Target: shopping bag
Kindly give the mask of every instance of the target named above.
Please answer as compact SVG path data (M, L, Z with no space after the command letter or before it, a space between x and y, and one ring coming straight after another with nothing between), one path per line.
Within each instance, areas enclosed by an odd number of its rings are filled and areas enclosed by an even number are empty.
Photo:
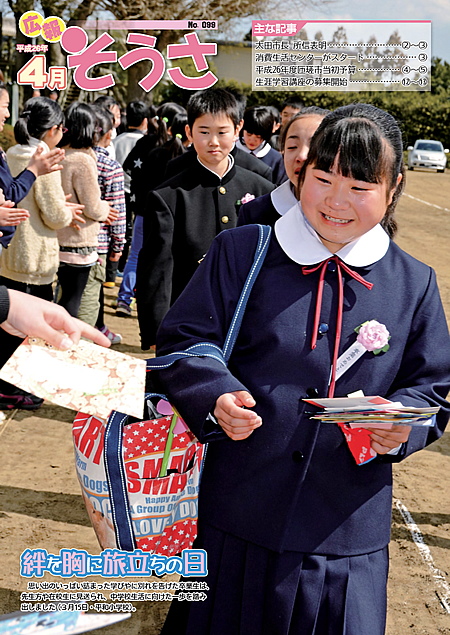
M167 555L175 554L190 547L196 536L197 504L200 476L205 448L185 426L171 438L171 447L167 449L168 433L176 414L138 421L115 412L105 421L94 416L78 413L73 425L73 434L76 458L76 469L86 507L101 548L118 548L124 550L139 549ZM114 487L116 499L125 490L124 500L112 507L110 492ZM164 451L169 450L164 467ZM114 456L107 459L112 447ZM120 526L117 533L114 525Z
M77 474L88 513L102 549L115 548L127 551L138 549L168 556L174 555L191 546L196 537L197 505L201 474L207 446L201 444L170 405L164 395L151 393L146 395L146 407L150 417L146 420L138 421L114 410L107 421L94 416L78 413L73 426L73 433ZM223 348L207 342L198 343L183 351L148 360L147 369L153 372L167 367L181 359L194 356L214 358L226 366L237 338L249 295L263 262L269 246L271 227L257 225L259 237L253 263L241 293Z

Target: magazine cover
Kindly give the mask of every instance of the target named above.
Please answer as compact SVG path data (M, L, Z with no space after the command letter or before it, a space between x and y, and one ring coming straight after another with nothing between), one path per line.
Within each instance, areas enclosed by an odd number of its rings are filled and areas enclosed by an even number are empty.
M427 6L380 3L371 9L316 0L288 7L272 3L178 4L77 3L6 5L1 11L0 90L0 285L58 303L106 336L110 349L83 340L60 351L39 330L42 307L25 302L20 310L37 319L18 320L14 302L0 314L8 328L0 332L0 633L76 633L103 628L117 635L173 633L225 635L274 633L398 635L444 632L450 621L449 537L450 437L444 430L449 414L450 346L445 316L450 310L450 260L446 243L450 189L450 64L448 11L436 1Z

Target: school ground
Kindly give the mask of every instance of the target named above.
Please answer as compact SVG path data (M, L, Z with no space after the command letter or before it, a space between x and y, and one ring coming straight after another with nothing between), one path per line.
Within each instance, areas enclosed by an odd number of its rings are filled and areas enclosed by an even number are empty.
M83 549L92 554L98 553L99 549L82 500L74 469L71 433L72 411L45 404L40 410L33 414L17 412L0 427L0 614L20 609L20 592L26 591L26 581L19 576L19 557L24 548L42 548L57 554L61 548ZM450 430L440 442L413 456L395 468L394 498L387 635L423 635L450 634ZM424 172L408 172L406 193L400 205L398 217L400 229L397 241L405 250L435 268L446 312L450 322L450 171L443 175ZM104 635L157 635L168 607L168 602L135 603L136 610L131 619L103 630ZM111 330L121 332L125 342L116 349L145 358L139 346L136 314L130 319L116 318L111 307L106 307L107 324ZM107 305L111 302L117 290L107 291Z

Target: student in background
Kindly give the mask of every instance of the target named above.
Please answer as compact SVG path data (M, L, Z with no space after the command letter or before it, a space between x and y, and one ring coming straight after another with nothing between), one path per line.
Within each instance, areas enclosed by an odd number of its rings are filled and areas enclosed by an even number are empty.
M53 297L52 285L55 280L59 264L59 246L56 230L69 226L74 220L71 207L67 205L64 191L61 182L61 172L57 171L39 177L21 203L30 213L30 218L18 227L9 247L2 252L0 284L23 291L50 301ZM64 130L64 115L58 103L46 97L35 97L26 102L21 115L15 125L14 133L17 144L8 150L7 157L12 174L18 176L26 167L37 148L43 148L43 152L49 152L56 147L62 138Z
M149 194L144 215L144 243L139 256L137 274L137 298L142 348L146 349L155 343L156 332L163 317L189 281L216 235L221 231L235 226L240 207L249 198L257 197L272 190L274 185L258 175L234 165L234 161L230 153L239 131L240 109L233 95L222 89L213 88L193 94L188 103L188 123L186 129L187 137L193 144L197 154L196 158L188 168Z
M280 113L276 107L271 105L267 107L269 107L274 117L274 121L272 137L271 136L270 142L271 146L277 151L281 151L279 144L279 136L281 125L281 118Z
M287 177L284 167L282 155L278 151L273 149L269 142L272 136L275 122L272 111L269 107L261 106L256 106L245 111L242 129L237 144L238 148L253 155L261 160L272 169L272 182L279 186Z
M127 127L126 131L119 135L114 140L114 144L116 155L116 160L123 167L128 156L140 138L147 134L149 119L149 110L147 105L141 101L132 101L127 106L127 111L126 115ZM133 228L133 214L132 210L133 206L130 202L130 192L131 178L125 171L124 177L126 208L126 227L125 242L120 261L114 262L108 259L106 271L105 287L113 288L115 283L116 274L120 263L123 265L120 271L123 271L128 257L129 247L131 243Z
M101 222L112 222L117 218L117 214L110 206L108 202L102 200L98 182L97 161L93 147L97 123L95 114L91 106L78 102L73 102L65 112L65 117L67 130L61 142L65 147L66 157L62 174L62 184L66 195L71 195L71 201L84 205L82 218L86 222L79 231L69 226L57 231L60 248L60 263L58 275L62 293L59 302L75 318L78 314L82 295L88 280L90 269L97 261L98 235Z
M104 323L104 300L103 285L108 261L118 262L121 255L125 237L125 223L126 217L123 169L117 161L111 159L106 149L110 144L114 121L112 114L109 110L93 106L94 111L97 121L94 150L97 160L98 181L102 200L107 202L117 213L117 218L110 223L101 223L98 235L97 261L90 269L88 281L84 290L78 314L78 318L98 328L114 344L119 344L122 339L120 334L111 332Z
M280 110L281 122L281 127L285 126L288 121L295 115L299 113L304 107L304 103L297 98L289 98L282 103Z
M246 169L267 179L272 182L272 171L270 167L264 163L260 161L254 156L238 148L235 142L231 149L230 153L234 160L235 165ZM193 143L188 148L187 152L169 161L167 165L165 176L165 180L170 179L189 167L195 164L197 157ZM246 102L246 96L237 91L227 89L227 92L233 96L236 100L239 113L239 118L238 131L242 128Z
M143 166L150 152L155 148L163 146L170 138L169 129L172 123L173 118L178 114L186 114L185 108L173 102L167 102L158 107L156 114L153 120L153 125L149 129L148 134L139 139L130 153L124 163L124 170L130 177L133 183L131 198L135 192L148 191L147 184L147 175L143 169ZM135 202L134 198L131 202Z
M115 148L113 142L117 134L116 129L120 126L121 122L121 111L119 103L112 97L108 95L109 96L102 95L95 100L94 105L110 110L114 118L114 124L113 131L110 144L107 149L108 153L112 159L116 159Z
M242 209L238 219L238 226L253 223L272 225L283 215L298 204L297 195L298 178L302 167L308 155L311 139L322 120L329 112L328 110L313 106L303 110L292 118L283 128L280 135L281 150L288 179L281 185L270 193L248 202Z
M143 242L143 215L146 204L148 193L163 183L167 164L171 159L184 153L186 144L189 142L186 135L187 115L183 113L174 115L169 131L171 136L165 144L152 150L148 155L143 164L141 173L146 175L146 187L143 191L144 181L138 181L142 189L132 190L133 204L135 219L132 242L129 257L123 273L123 278L118 295L116 315L123 317L129 317L132 313L132 301L135 295L136 273L138 258ZM132 187L137 186L136 180L132 180Z

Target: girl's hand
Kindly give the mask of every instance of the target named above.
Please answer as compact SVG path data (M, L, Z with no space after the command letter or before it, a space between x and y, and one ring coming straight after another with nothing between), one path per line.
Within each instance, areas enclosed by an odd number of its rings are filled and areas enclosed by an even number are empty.
M378 454L386 454L391 450L395 449L408 440L411 430L411 426L401 425L394 425L390 430L376 429L377 430L369 429L368 430L371 434L371 447Z
M62 170L64 167L58 164L65 158L65 151L59 148L55 148L49 152L44 153L44 147L39 146L28 164L27 169L33 173L36 177L47 174L51 172Z
M119 216L119 211L114 208L113 208L111 203L109 203L110 207L109 215L108 216L105 221L102 221L106 224L111 225Z
M117 262L119 261L122 254L122 251L118 252L112 252L109 257L109 260L112 262Z
M83 211L85 206L79 203L73 203L69 202L69 198L71 198L72 194L68 194L65 198L66 198L66 205L70 210L72 214L72 220L69 226L79 231L81 229L80 224L85 224L86 220L82 217Z
M230 393L226 393L222 395L217 399L214 414L220 425L229 437L233 440L240 440L248 438L254 430L262 425L262 419L255 412L246 409L254 407L256 403L252 396L246 391L237 391Z
M0 209L0 226L17 226L23 221L29 218L30 214L28 210L22 209L14 208L15 203L11 201L6 201L1 204Z
M4 201L6 200L2 189L0 187L0 205L1 205L6 202Z

